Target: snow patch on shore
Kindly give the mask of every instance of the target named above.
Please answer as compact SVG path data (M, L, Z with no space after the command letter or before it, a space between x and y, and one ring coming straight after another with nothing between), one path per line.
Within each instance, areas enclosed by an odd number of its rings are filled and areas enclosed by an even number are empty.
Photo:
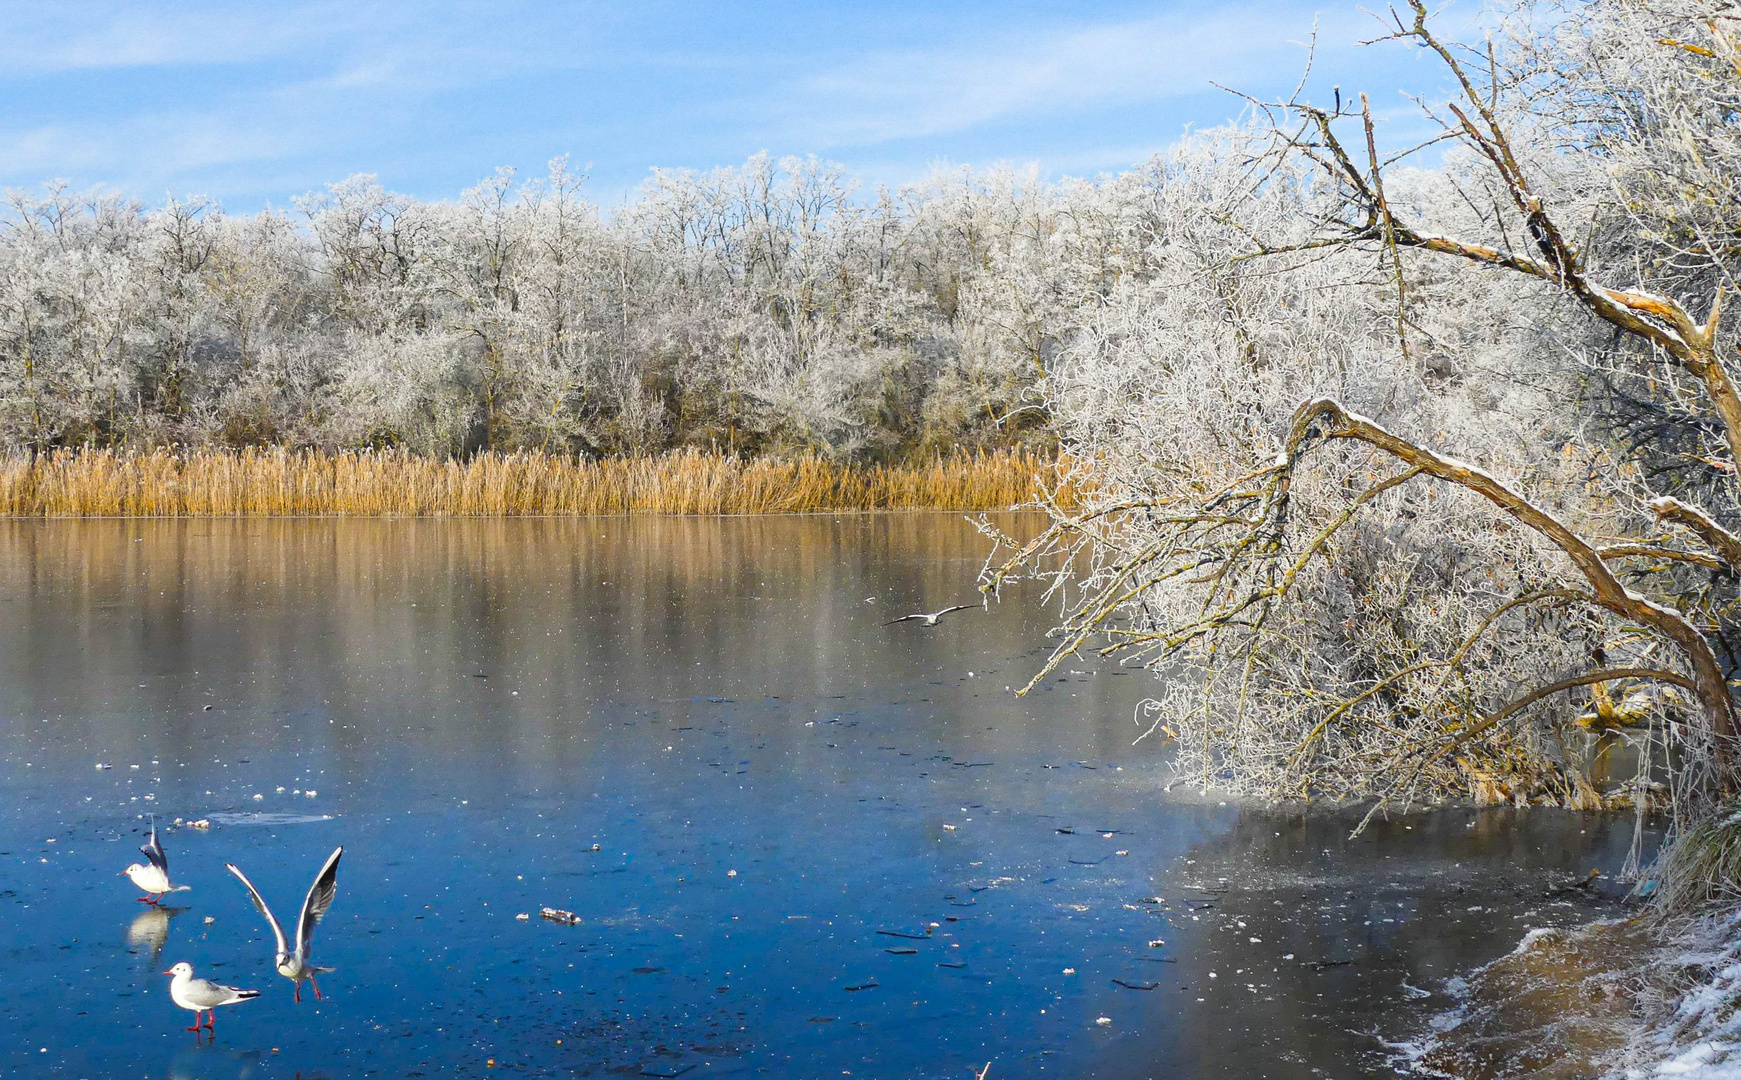
M1629 1080L1653 1080L1672 1077L1678 1080L1741 1080L1741 910L1702 923L1680 943L1681 951L1658 965L1680 989L1678 999L1666 994L1656 1016L1648 1021L1626 1056L1629 1061L1619 1074Z

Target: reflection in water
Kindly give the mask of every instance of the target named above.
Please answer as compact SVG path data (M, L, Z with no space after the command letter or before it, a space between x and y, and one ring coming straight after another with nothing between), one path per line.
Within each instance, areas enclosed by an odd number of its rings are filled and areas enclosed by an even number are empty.
M1163 794L1164 750L1130 743L1146 678L1083 663L1014 698L1043 655L1047 614L1021 602L956 612L936 631L883 621L970 600L984 542L955 516L919 514L739 520L0 522L0 774L11 808L0 819L0 950L29 997L0 992L0 1018L16 1036L0 1052L0 1070L35 1075L482 1075L493 1066L538 1075L964 1076L993 1060L992 1077L1303 1076L1383 1069L1384 1042L1446 1007L1445 979L1508 951L1528 927L1586 920L1600 906L1584 894L1547 897L1553 878L1621 864L1631 823L1546 811L1451 812L1384 822L1355 842L1340 816L1264 813ZM248 865L265 895L298 897L328 852L346 846L345 898L321 927L324 1003L263 998L199 1055L167 1036L178 1018L160 983L94 927L117 926L116 843L141 843L149 815L213 823L165 833L200 919L164 958L246 987L271 978L272 938L222 865ZM543 907L577 913L574 926L538 917Z
M184 907L172 907L166 904L147 906L136 916L128 927L127 936L128 945L134 949L150 949L147 966L154 967L159 961L169 937L172 921L188 909Z
M1474 965L1506 953L1532 928L1581 924L1615 911L1614 899L1569 886L1595 867L1611 875L1623 862L1631 832L1629 819L1556 812L1467 809L1410 815L1375 824L1357 840L1349 837L1360 813L1246 814L1232 828L1179 860L1170 875L1171 923L1190 927L1199 946L1184 951L1169 973L1184 1004L1184 1018L1202 1037L1185 1041L1184 1075L1238 1075L1225 1061L1224 1032L1237 1033L1245 1062L1291 1062L1303 1072L1354 1054L1367 1071L1379 1071L1398 1053L1388 1044L1418 1036L1450 1009L1461 1004L1463 979ZM1509 1042L1511 1053L1539 1045L1541 1031ZM1368 1036L1350 1043L1351 1032Z

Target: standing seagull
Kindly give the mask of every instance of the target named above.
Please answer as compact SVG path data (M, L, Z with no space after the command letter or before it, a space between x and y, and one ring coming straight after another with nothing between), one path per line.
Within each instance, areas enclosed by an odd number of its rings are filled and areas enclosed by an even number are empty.
M942 616L955 611L967 609L971 605L954 605L932 613L914 613L897 618L884 623L883 625L887 626L910 620L922 620L924 626L933 627L937 625Z
M336 870L344 849L341 845L329 857L309 889L297 921L294 950L290 946L282 927L255 886L235 864L225 863L226 867L248 890L256 907L264 915L276 937L275 967L279 974L293 981L295 1001L300 1003L300 983L305 980L310 982L317 1000L322 999L315 976L334 969L311 965L308 958L313 931L332 903L336 892Z
M123 873L142 891L149 895L138 898L139 902L156 905L164 894L190 890L188 886L177 886L172 884L168 875L168 863L166 854L157 837L153 818L149 839L140 849L148 860L147 864L134 863L128 866Z
M170 995L176 1006L196 1012L196 1024L184 1030L198 1032L202 1026L211 1029L215 1039L215 1007L232 1004L258 997L261 993L256 990L235 988L194 977L191 965L184 960L162 974L173 976L170 986ZM208 1015L202 1023L199 1015L203 1011Z

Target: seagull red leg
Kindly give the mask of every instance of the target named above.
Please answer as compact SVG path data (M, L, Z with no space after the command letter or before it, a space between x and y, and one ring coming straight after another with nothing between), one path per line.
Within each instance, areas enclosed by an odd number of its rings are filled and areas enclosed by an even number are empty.
M323 1000L318 984L318 983L312 974L309 979L317 1001Z

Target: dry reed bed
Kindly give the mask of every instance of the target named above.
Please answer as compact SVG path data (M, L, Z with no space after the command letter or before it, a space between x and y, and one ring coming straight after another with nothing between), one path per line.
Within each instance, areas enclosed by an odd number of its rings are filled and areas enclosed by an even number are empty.
M1039 479L1054 475L1048 459L1018 450L959 455L916 466L842 466L814 458L744 461L730 456L689 451L654 457L584 461L531 452L480 455L465 461L427 459L400 453L261 450L177 452L88 450L0 458L0 517L396 516L476 516L658 514L705 515L925 509L967 511L1005 509L1033 498Z

